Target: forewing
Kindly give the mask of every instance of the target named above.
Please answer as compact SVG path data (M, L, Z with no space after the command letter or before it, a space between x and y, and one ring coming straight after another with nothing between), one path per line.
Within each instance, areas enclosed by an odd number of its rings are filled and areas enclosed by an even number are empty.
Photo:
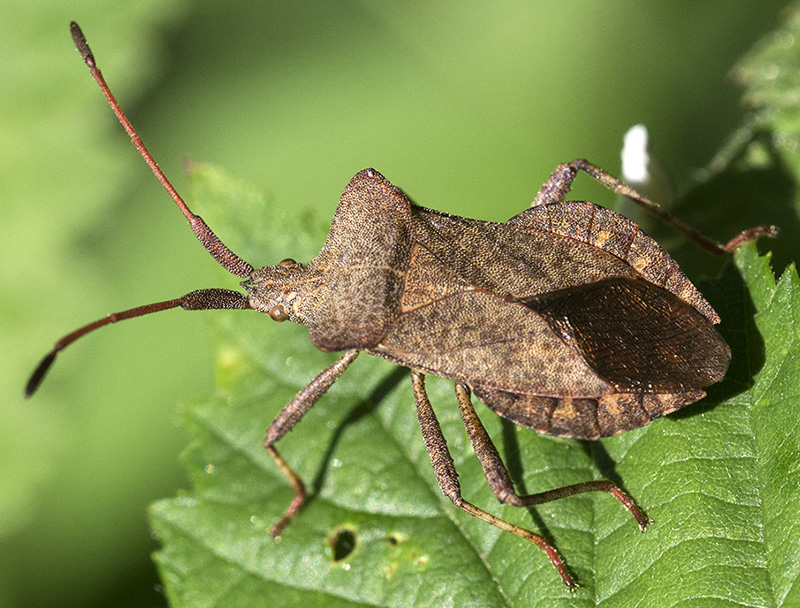
M478 290L467 290L454 293L432 303L406 311L393 323L383 340L369 352L411 368L463 382L468 385L521 393L538 392L542 394L565 396L592 396L613 392L613 387L590 369L585 363L581 355L570 348L552 331L544 318L523 304L506 300L495 295Z
M594 250L609 253L634 269L642 278L671 292L700 312L713 324L720 323L718 315L684 274L678 265L653 239L648 236L632 221L609 209L584 201L569 201L561 203L542 205L528 209L509 220L506 224L524 229L543 230L555 236L562 236L591 246Z
M499 414L542 432L574 437L595 438L635 428L704 396L702 388L720 380L727 370L731 351L713 327L717 316L668 255L627 219L587 203L575 203L575 226L569 227L565 214L558 215L557 209L522 214L505 225L456 217L421 208L412 208L415 243L403 293L403 314L378 347L376 354L424 371L462 381Z
M449 215L418 207L412 208L414 240L444 267L446 271L469 286L502 296L521 298L593 282L611 276L636 277L636 271L617 257L581 241L536 228L481 221Z

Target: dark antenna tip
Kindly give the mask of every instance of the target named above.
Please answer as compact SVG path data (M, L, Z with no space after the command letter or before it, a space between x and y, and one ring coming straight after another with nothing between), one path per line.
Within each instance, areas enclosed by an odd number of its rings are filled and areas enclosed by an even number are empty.
M25 397L28 398L32 396L38 388L52 365L56 357L57 351L50 351L42 360L32 374L26 385L25 392Z
M94 57L89 47L85 37L80 27L76 22L72 21L70 24L70 29L73 40L85 63L91 68L96 68L96 63Z

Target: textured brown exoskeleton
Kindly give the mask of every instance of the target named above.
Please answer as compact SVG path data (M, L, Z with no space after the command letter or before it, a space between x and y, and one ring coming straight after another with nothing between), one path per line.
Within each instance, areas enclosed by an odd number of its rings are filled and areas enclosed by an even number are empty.
M81 336L108 323L167 309L254 309L276 320L307 324L312 344L324 351L345 351L344 355L297 394L270 425L263 445L294 487L296 497L272 531L276 536L300 510L305 494L303 482L274 447L363 351L409 368L423 437L441 489L457 507L491 524L529 540L544 549L570 590L576 586L555 549L542 537L483 511L461 497L456 470L424 388L425 373L452 379L464 423L490 486L500 502L518 506L534 505L589 491L609 491L632 513L643 530L650 521L632 500L609 481L586 482L526 496L516 494L508 471L472 407L470 391L501 416L542 433L582 439L596 439L636 428L702 398L706 387L723 379L730 360L730 349L714 328L720 318L670 257L631 221L593 203L564 200L579 169L647 208L713 252L729 252L745 240L775 233L773 227L756 227L721 245L698 234L610 175L581 159L560 165L543 186L530 208L502 224L453 216L414 205L403 192L371 168L358 173L344 189L323 250L305 266L291 260L257 270L226 248L200 217L193 214L167 180L114 100L76 23L71 25L75 43L133 142L187 218L198 239L222 266L241 279L247 294L221 289L198 290L182 297L110 315L63 337L35 370L26 388L29 397L37 388L59 351Z

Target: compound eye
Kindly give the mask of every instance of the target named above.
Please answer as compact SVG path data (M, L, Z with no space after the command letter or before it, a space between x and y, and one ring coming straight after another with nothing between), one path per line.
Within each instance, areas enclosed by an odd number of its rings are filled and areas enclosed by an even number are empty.
M288 320L289 316L284 305L282 304L277 304L268 310L268 314L275 322L282 322Z
M296 261L295 260L290 258L286 258L279 262L278 266L285 268L293 267L298 265Z

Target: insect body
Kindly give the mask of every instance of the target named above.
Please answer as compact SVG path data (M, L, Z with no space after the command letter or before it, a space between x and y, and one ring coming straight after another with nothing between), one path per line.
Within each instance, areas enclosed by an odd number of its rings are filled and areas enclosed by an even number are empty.
M271 531L276 535L295 517L306 497L303 482L274 447L363 351L409 368L423 437L441 488L457 507L491 524L530 540L545 550L570 590L576 586L555 549L542 537L481 510L461 497L454 464L424 388L424 375L432 374L453 380L462 417L491 489L501 502L517 506L535 505L582 492L607 491L622 502L643 529L650 521L628 496L608 481L592 481L525 496L517 495L506 467L470 404L472 392L495 412L519 424L549 434L593 440L637 427L704 397L704 388L724 378L731 350L713 327L720 319L671 258L632 222L613 212L586 202L564 202L579 169L651 210L713 252L729 251L748 238L774 233L773 227L758 227L742 233L723 246L696 233L605 172L581 159L560 165L543 186L530 208L502 224L449 215L414 205L405 194L372 168L359 172L344 189L323 250L305 266L291 260L257 270L229 250L197 215L192 213L157 166L115 101L78 26L71 24L76 45L137 148L183 212L200 241L223 267L242 279L246 293L217 289L199 290L178 298L107 316L60 339L32 375L25 393L33 394L60 350L90 331L116 321L176 307L192 310L233 308L259 310L277 321L289 320L307 325L312 343L321 350L346 352L296 395L271 424L263 444L294 488L295 498Z
M345 189L324 248L306 267L292 262L256 271L246 283L249 307L307 325L313 345L325 351L360 349L422 373L430 373L463 383L501 415L542 432L592 440L637 427L702 397L702 388L723 379L731 353L713 326L720 319L671 258L631 222L607 209L583 202L545 202L501 224L452 216L413 205L404 194L373 169L358 173ZM571 164L558 172L572 172Z

